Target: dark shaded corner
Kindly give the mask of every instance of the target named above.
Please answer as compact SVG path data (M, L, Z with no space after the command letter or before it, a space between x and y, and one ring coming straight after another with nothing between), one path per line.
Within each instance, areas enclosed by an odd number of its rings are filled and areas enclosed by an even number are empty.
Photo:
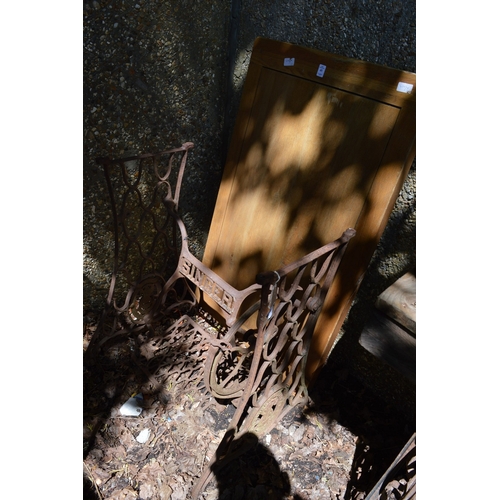
M357 500L369 493L386 471L416 429L415 406L415 386L401 375L375 358L367 352L352 338L344 336L332 352L310 393L312 404L306 411L322 412L331 422L335 421L347 428L357 436L356 448L350 473L350 479L343 500ZM377 384L368 384L365 376L369 373L381 383L386 384L385 391L378 390ZM405 402L396 396L404 393Z
M235 458L225 458L223 464L212 468L216 479L219 492L219 500L256 500L260 499L279 500L286 500L290 498L291 487L288 475L285 471L281 471L277 461L269 449L258 440L257 436L251 433L247 433L231 443L229 455ZM216 458L220 461L223 457L219 447ZM295 494L294 499L301 500L299 496Z

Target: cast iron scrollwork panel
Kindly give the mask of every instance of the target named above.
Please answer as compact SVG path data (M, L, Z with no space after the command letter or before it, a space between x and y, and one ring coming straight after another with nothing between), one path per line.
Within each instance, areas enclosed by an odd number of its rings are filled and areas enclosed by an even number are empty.
M204 470L192 493L196 499L217 468L243 450L233 448L232 444L247 432L262 437L293 407L308 400L305 371L311 338L327 292L333 280L348 242L356 233L350 228L337 240L278 270L257 275L256 283L243 290L236 290L189 252L187 230L178 212L180 190L188 153L194 144L186 143L178 149L115 160L101 159L110 196L114 235L114 266L105 310L97 332L85 354L104 349L109 341L119 339L129 342L133 361L146 376L150 389L159 393L192 387L205 397L203 407L212 398L235 401L236 410L217 452ZM207 305L206 296L219 305L217 314ZM243 311L243 304L253 304Z
M193 498L197 498L210 479L214 471L243 452L241 447L232 447L233 443L248 432L263 438L294 406L307 402L308 398L305 371L311 338L328 290L334 278L347 244L355 234L354 229L347 229L339 239L313 252L296 262L279 270L258 275L257 282L262 285L261 300L247 313L257 313L257 329L245 331L241 328L243 320L228 331L224 339L230 347L225 349L212 347L207 357L206 385L216 398L237 398L237 408L220 447L225 451L219 453L220 459L213 458L193 490Z

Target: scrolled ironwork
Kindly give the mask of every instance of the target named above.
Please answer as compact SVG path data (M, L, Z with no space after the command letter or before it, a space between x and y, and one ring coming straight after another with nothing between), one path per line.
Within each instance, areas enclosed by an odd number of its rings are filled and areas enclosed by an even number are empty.
M226 337L234 352L238 346L249 343L245 348L251 352L251 363L245 384L238 380L237 400L237 408L221 445L226 448L222 459L213 458L193 490L193 498L197 498L212 476L214 471L242 452L232 444L249 432L263 438L294 406L308 402L308 394L305 372L311 338L328 290L334 278L348 242L355 234L354 229L347 229L340 238L282 269L257 275L257 281L262 287L258 313L256 334L236 336L234 331L229 331ZM207 384L213 394L221 390ZM207 359L212 361L219 359L213 355ZM236 358L233 358L233 367L237 366ZM214 373L214 364L210 369Z
M146 376L152 390L160 391L172 385L181 390L194 385L208 399L233 400L236 409L219 450L206 467L192 493L196 499L216 470L242 450L233 450L233 443L249 432L261 437L295 406L308 400L305 372L310 343L327 292L333 280L348 242L356 233L350 228L337 240L280 269L258 274L255 283L243 290L237 290L197 259L189 250L187 231L178 210L181 186L188 155L194 144L186 142L182 147L158 153L113 160L100 158L109 191L115 236L114 264L107 304L95 343L97 351L116 338L131 338L135 343L133 359ZM216 313L210 310L204 297L209 297L221 308ZM243 311L243 303L252 305Z

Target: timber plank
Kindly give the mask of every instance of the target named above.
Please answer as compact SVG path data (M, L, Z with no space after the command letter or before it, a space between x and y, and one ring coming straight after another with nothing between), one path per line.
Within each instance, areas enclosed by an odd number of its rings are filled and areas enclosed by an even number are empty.
M359 342L365 349L378 358L383 360L396 369L413 382L416 383L416 340L411 334L378 310L374 309L373 313L369 318L360 336Z
M376 64L348 58L335 54L330 54L314 49L274 41L263 38L258 38L255 43L252 55L254 62L264 67L274 68L294 76L336 87L401 107L405 101L416 101L416 75L408 72L396 72L391 68ZM400 81L412 87L411 92L402 92L397 90ZM326 67L322 76L318 76L318 68L321 63ZM284 65L284 59L294 59L294 65Z
M328 294L311 343L307 368L308 380L312 380L326 361L380 238L415 155L415 116L416 82L414 74L379 66L281 42L259 38L255 43L202 262L234 287L240 290L254 282L257 273L279 268L336 239L350 226L358 233L349 244L336 277ZM397 88L402 81L412 89L403 93ZM319 64L326 66L323 76L318 72ZM285 58L295 60L292 66L284 64Z
M378 298L375 305L378 309L409 330L416 335L416 277L411 273L406 273L382 293Z

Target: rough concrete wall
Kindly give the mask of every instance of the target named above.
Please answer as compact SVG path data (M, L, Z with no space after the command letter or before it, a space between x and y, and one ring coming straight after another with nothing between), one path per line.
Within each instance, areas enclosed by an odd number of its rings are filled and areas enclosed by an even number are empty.
M315 48L412 72L416 72L416 53L415 2L398 0L228 0L207 2L203 0L122 0L108 1L85 0L84 10L84 310L102 307L110 271L111 235L102 175L94 161L97 156L148 152L177 146L186 141L195 142L195 150L190 160L181 204L195 253L201 257L205 243L226 153L237 110L254 40L261 36ZM373 360L356 344L367 308L378 294L405 272L415 267L415 244L416 170L413 166L401 192L387 227L344 328L344 334L334 351L337 357L368 368L358 368L362 374L370 372Z
M192 249L198 256L202 254L222 172L222 135L227 74L227 43L229 30L230 4L226 1L209 2L198 0L171 1L157 0L88 0L84 5L84 288L84 310L97 309L103 306L111 270L112 240L109 209L102 171L95 162L96 157L108 155L112 157L158 151L178 146L187 141L195 142L195 151L190 155L189 168L183 186L181 204L192 242Z

